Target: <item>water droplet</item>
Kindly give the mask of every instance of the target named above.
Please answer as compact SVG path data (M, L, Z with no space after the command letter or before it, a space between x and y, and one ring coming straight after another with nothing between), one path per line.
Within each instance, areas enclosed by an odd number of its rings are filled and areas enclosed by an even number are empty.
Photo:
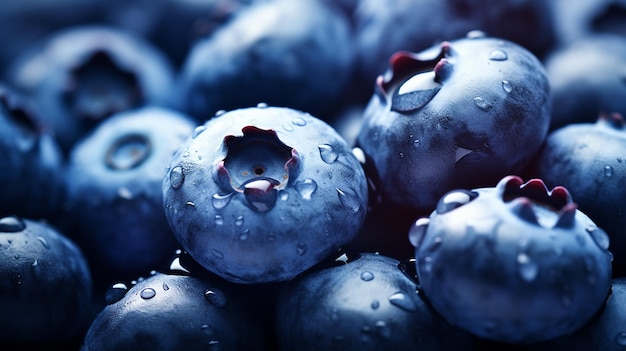
M305 126L307 124L305 120L301 118L296 118L292 120L292 124L293 124L297 126Z
M261 103L258 103L256 107L259 108L267 108L268 106L268 104L264 102L259 102Z
M279 193L279 197L281 201L287 201L289 197L289 193L285 190L281 190Z
M420 266L419 264L420 269L424 271L425 272L430 272L432 269L432 257L430 256L426 256L420 260Z
M380 305L379 301L375 299L371 302L370 307L374 310L378 309Z
M215 224L218 225L222 225L224 224L224 220L222 216L220 215L216 215L215 218Z
M484 38L486 37L486 33L484 31L478 30L470 30L466 35L467 38L470 39L475 39Z
M396 292L398 293L395 293L389 297L389 302L393 305L399 308L409 312L413 312L417 310L417 305L414 303L416 302L405 295L405 294L401 292Z
M244 222L244 218L243 216L239 216L235 218L235 225L238 226L242 226Z
M360 211L361 205L356 196L350 193L347 193L337 188L336 189L339 199L343 206L347 207L351 212L356 213Z
M225 114L228 111L221 109L223 110L220 110L216 111L215 115L213 116L215 117L219 117Z
M509 81L505 80L502 81L502 86L503 90L507 93L511 93L513 89L512 86Z
M475 97L474 100L475 105L484 111L489 111L494 107L482 98L480 97Z
M307 179L303 181L299 181L295 183L295 187L296 189L303 199L308 200L310 200L312 195L317 189L317 184L314 180L310 179Z
M297 254L300 256L303 256L307 251L307 245L303 242L299 242L296 247Z
M133 195L131 191L126 187L120 187L117 192L117 196L122 199L127 200L131 200L133 197Z
M427 230L429 222L430 222L429 218L425 217L423 218L419 218L410 229L408 237L411 244L416 248L420 246L423 240Z
M605 177L609 178L612 177L613 173L613 168L610 166L608 165L604 167L604 173Z
M141 165L146 160L149 158L152 148L150 140L143 135L135 134L130 135L125 135L117 139L108 150L105 156L105 164L110 168L116 170L127 170L135 168Z
M615 338L615 342L620 346L626 346L626 332L618 332Z
M285 123L282 125L284 130L289 131L293 131L293 126L287 123Z
M140 293L140 297L143 299L149 299L153 298L156 294L156 292L154 289L150 288L144 288Z
M240 233L239 238L241 240L247 240L249 235L250 231L249 229L245 229Z
M610 240L608 234L603 230L595 226L591 226L586 229L586 230L591 236L598 246L603 250L608 250L610 245Z
M174 189L178 189L183 185L184 179L184 175L183 170L181 166L175 166L170 172L170 183L172 188Z
M186 274L190 274L190 271L186 268L184 266L181 262L181 258L179 257L175 257L171 262L169 267L169 271L177 274L181 273Z
M326 163L331 164L335 162L338 159L339 155L331 145L325 144L323 144L318 146L318 148L320 152L320 156L322 160Z
M389 338L391 335L391 330L387 323L381 320L382 321L377 321L375 324L375 328L378 335L385 338Z
M12 233L19 232L25 229L26 225L24 221L20 218L15 216L9 216L0 219L0 232L5 233Z
M218 308L223 308L226 304L227 302L226 297L222 292L215 290L208 289L204 292L204 296L207 301L214 306Z
M263 179L254 179L244 184L244 195L249 206L254 210L258 212L266 212L274 207L278 196L278 192L274 187L280 183L273 179Z
M489 59L493 61L504 61L508 59L508 56L506 52L500 49L496 49L492 51L491 51L489 55Z
M186 204L186 206L191 207L195 207L195 203L191 201L187 201Z
M414 148L415 146L416 148L420 146L420 141L419 139L415 139L412 144Z
M231 193L224 195L214 194L212 198L212 204L215 209L221 209L228 205L232 197L233 193Z
M216 249L211 249L211 254L212 252L213 256L219 259L223 259L224 258L224 254L220 251Z
M196 138L203 132L207 129L206 125L198 125L194 130L192 135L192 139L194 139Z
M37 239L42 245L44 248L48 249L50 248L49 244L45 238L40 236L38 236Z
M163 283L162 286L162 288L164 291L168 291L169 290L169 286L165 283Z
M112 304L120 300L124 297L128 290L128 288L126 284L122 283L116 283L112 285L105 291L105 300L106 304Z
M519 253L517 256L518 270L519 275L527 282L533 281L536 277L538 273L538 268L537 264L533 262L527 254L523 253Z
M364 281L370 281L374 279L374 274L368 271L365 271L361 273L360 278Z

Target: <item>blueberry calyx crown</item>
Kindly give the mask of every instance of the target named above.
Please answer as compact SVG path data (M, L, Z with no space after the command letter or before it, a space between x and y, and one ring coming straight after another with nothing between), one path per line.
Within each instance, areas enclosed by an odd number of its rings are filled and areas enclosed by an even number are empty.
M226 157L218 163L217 170L218 180L223 190L229 193L236 192L243 193L249 206L254 210L260 212L265 212L273 208L277 198L278 190L284 188L290 180L296 178L300 165L299 155L295 149L284 144L278 137L274 130L266 130L251 126L247 126L242 129L243 136L228 135L224 139L223 145L226 150Z
M402 113L408 113L416 111L426 105L440 90L443 82L450 74L453 68L450 57L453 56L453 51L449 42L441 42L438 56L433 59L425 58L422 54L403 51L397 52L390 58L389 71L384 75L380 75L376 81L376 95L385 103L389 93L393 92L390 110Z

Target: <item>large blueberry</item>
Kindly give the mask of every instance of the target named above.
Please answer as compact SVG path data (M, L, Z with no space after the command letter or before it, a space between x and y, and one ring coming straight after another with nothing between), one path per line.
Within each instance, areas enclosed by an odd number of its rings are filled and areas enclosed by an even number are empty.
M127 279L148 272L169 259L178 244L169 227L163 211L161 186L164 172L174 152L186 138L190 136L195 126L190 117L174 111L157 107L145 107L118 113L103 121L91 134L75 145L70 154L66 175L67 191L67 202L63 220L77 241L84 249L99 283L110 283L112 279Z
M279 350L380 350L474 350L475 346L472 335L449 324L429 306L416 290L416 284L403 270L405 266L399 261L382 255L371 253L357 254L343 253L329 266L322 266L299 276L283 285L277 303L276 325Z
M376 91L364 112L362 128L356 141L367 157L366 168L380 193L383 205L428 212L434 208L439 198L448 190L493 185L502 177L510 173L518 173L529 164L546 137L550 120L550 90L543 66L535 56L520 45L502 39L481 36L462 38L441 44L419 53L399 52L391 57L389 71L376 80Z
M577 207L566 188L558 186L549 191L543 181L537 178L524 182L518 176L506 176L494 187L454 190L444 195L431 215L417 220L408 235L415 248L416 267L421 288L435 309L450 322L480 337L501 342L522 344L545 341L574 332L590 321L603 305L610 289L612 276L611 259L608 235Z
M367 188L365 176L360 164L342 137L329 125L310 114L288 108L259 106L234 110L213 118L197 128L193 136L181 146L171 161L163 182L164 206L168 221L183 248L203 266L230 281L245 283L269 282L290 279L318 262L350 240L356 235L365 217L367 206Z
M42 39L21 55L15 57L6 72L8 81L13 85L30 94L45 113L45 122L50 125L62 149L67 153L75 143L103 119L115 113L145 105L163 105L167 99L174 74L173 68L164 54L144 38L119 28L103 25L83 25L61 29Z
M31 343L51 344L56 343L66 343L82 337L92 317L90 309L92 302L92 278L87 261L80 248L70 239L47 223L14 216L0 217L0 347L5 343L20 343L24 348Z

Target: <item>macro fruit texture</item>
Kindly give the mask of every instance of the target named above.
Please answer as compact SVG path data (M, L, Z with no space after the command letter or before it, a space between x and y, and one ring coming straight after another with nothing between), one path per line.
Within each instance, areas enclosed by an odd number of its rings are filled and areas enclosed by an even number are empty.
M572 194L581 210L591 217L597 225L607 232L611 241L610 249L614 256L613 264L615 276L624 276L626 272L626 218L624 217L626 189L626 166L624 158L626 151L626 123L622 115L615 113L598 115L595 122L568 124L550 133L544 146L537 156L532 173L543 179L550 185L559 184L566 187Z
M365 175L358 161L345 141L331 126L311 115L294 109L261 105L256 107L233 110L214 117L196 128L195 133L182 144L170 162L163 181L163 204L168 222L182 247L204 267L227 280L239 283L258 283L288 280L314 265L351 240L357 233L365 217L367 209L367 188Z
M92 301L92 277L86 259L81 250L73 241L53 227L46 223L14 216L0 217L0 311L0 347L5 347L9 344L61 343L70 341L77 336L82 336L92 317L90 313Z
M146 107L120 112L109 117L73 147L69 156L65 175L67 192L63 225L83 248L96 274L98 284L110 284L117 279L129 279L146 273L167 261L179 244L169 227L163 211L163 199L161 188L164 170L180 144L192 134L195 124L190 117L179 112L159 107Z
M612 274L608 235L577 207L566 188L558 186L549 190L541 179L532 179L526 182L516 176L506 176L494 187L453 190L442 197L431 215L417 220L408 235L415 248L416 267L421 289L433 306L449 322L483 338L514 344L537 343L572 333L584 326L601 309L610 290Z
M102 120L114 113L146 105L165 105L173 79L174 71L169 60L164 54L145 38L119 28L103 25L83 25L63 29L49 34L20 55L16 56L7 69L5 75L8 83L31 96L45 113L42 117L49 127L66 155L77 141Z

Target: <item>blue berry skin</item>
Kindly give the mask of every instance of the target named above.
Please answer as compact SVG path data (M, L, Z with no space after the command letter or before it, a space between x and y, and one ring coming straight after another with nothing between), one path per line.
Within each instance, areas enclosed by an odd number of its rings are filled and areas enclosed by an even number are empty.
M163 181L164 209L171 228L184 249L204 267L227 280L238 283L258 283L288 280L312 266L354 238L364 220L367 208L367 191L366 178L359 162L342 137L325 122L307 113L288 108L261 106L232 110L209 120L196 128L194 135L183 144L171 160Z
M606 113L613 112L626 115L626 83L626 48L626 37L617 35L595 34L574 41L555 50L545 61L546 73L550 83L553 107L552 112L550 129L554 130L572 123L580 123L595 122L599 113Z
M206 39L200 40L193 45L178 75L172 103L174 107L204 121L217 111L256 106L259 100L273 106L289 107L309 112L321 118L332 109L349 83L352 72L352 47L349 23L344 13L330 2L313 0L289 1L262 1L246 8Z
M63 197L63 158L61 150L53 136L41 120L40 112L28 97L19 93L8 85L0 84L0 169L0 183L2 187L0 193L0 216L9 215L16 215L36 219L52 219L58 214Z
M626 133L626 123L622 115L611 113L598 116L595 122L573 123L557 129L549 134L544 146L537 156L533 168L534 175L544 180L549 185L560 184L569 190L581 209L600 227L607 232L611 241L610 251L614 254L613 269L614 276L626 276L626 238L624 231L626 220L624 216L626 191Z
M232 286L219 279L198 278L186 275L153 272L149 277L139 280L129 287L126 283L114 283L107 292L107 304L93 320L82 344L81 351L118 350L247 350L266 350L266 336L261 332L263 328L246 308L247 304Z
M431 215L417 220L409 233L410 242L415 246L416 267L421 288L435 309L451 323L485 339L514 344L525 344L545 341L574 332L589 322L603 305L610 290L612 274L608 235L586 215L578 209L567 189L561 186L548 189L543 181L537 178L524 182L518 176L506 176L494 187L455 190L444 195Z
M146 105L165 105L174 77L174 70L168 58L145 38L119 28L103 25L83 25L67 28L51 33L21 55L16 57L7 70L7 81L17 88L30 94L45 113L45 122L50 125L55 137L66 155L74 144L96 125L112 114Z
M70 154L66 173L67 195L66 213L63 221L84 251L91 263L98 283L109 284L112 279L128 279L148 272L169 259L178 244L169 227L163 211L161 186L164 172L173 154L182 142L191 135L196 124L190 117L175 111L159 107L146 107L118 113L104 121L85 138L75 145Z
M418 293L416 284L402 269L404 264L395 259L374 253L344 254L335 259L303 274L283 285L277 301L276 326L279 350L396 350L475 350L473 335L448 324Z
M70 239L53 227L44 222L14 216L0 217L0 312L0 348L6 343L22 343L22 347L34 343L44 344L67 343L81 337L91 318L90 309L92 302L92 278L87 261L80 248Z
M368 159L366 167L378 190L383 206L429 213L443 194L451 189L492 186L501 178L509 174L515 174L527 167L546 137L550 120L550 95L549 86L542 63L527 50L513 42L491 37L458 38L418 53L399 52L391 57L389 71L377 79L376 90L364 112L362 128L357 138L357 144L364 152Z

